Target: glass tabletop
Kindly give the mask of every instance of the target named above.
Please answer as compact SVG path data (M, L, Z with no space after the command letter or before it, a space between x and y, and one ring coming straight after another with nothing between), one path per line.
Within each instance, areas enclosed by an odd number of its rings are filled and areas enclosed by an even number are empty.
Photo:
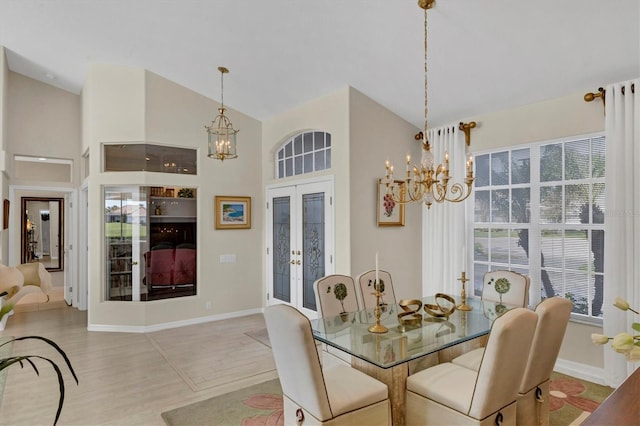
M320 318L311 321L314 337L317 340L382 368L389 368L487 334L494 319L512 307L498 302L489 302L467 297L467 304L472 308L471 312L457 310L447 318L437 318L428 314L421 308L420 312L423 316L421 325L405 326L400 325L397 316L399 312L404 312L399 305L387 305L381 313L379 322L388 328L388 333L371 333L367 328L376 323L374 310L368 310L342 314L334 317ZM426 297L422 303L434 304L434 297ZM454 297L456 304L460 303L460 297Z

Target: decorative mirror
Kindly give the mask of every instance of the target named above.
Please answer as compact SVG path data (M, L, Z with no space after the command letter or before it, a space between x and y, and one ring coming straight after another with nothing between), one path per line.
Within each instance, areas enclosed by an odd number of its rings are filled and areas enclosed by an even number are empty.
M64 271L63 230L64 198L32 197L22 197L21 212L21 245L22 249L21 258L21 263L41 262L48 271Z

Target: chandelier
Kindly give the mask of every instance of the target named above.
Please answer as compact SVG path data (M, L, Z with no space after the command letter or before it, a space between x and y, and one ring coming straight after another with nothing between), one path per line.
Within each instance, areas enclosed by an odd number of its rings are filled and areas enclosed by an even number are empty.
M424 202L429 209L433 202L441 203L445 201L460 202L468 198L472 191L473 175L473 160L471 156L466 163L466 177L463 183L450 184L451 177L449 173L449 154L445 151L444 164L439 164L434 170L434 158L428 138L427 127L427 114L428 110L427 99L427 10L434 6L435 0L418 0L418 4L424 11L424 130L416 135L416 139L421 140L423 148L420 165L411 166L411 157L407 154L406 161L406 174L403 180L394 180L394 166L386 161L386 175L382 181L385 185L387 194L397 203L404 204L412 202Z
M219 114L214 119L210 125L205 127L208 134L208 156L223 161L226 159L232 159L237 158L236 147L236 134L240 131L234 129L232 124L225 114L226 108L224 107L223 88L223 80L224 74L229 73L228 69L224 67L217 67L221 74L221 105L218 109Z

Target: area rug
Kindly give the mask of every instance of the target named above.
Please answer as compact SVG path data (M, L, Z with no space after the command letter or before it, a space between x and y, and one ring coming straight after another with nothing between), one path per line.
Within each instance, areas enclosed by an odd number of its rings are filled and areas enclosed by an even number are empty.
M213 424L223 426L279 426L284 425L282 391L278 379L275 379L162 413L162 417L168 426L189 426ZM553 372L550 385L551 394L550 401L550 426L560 426L579 425L614 389Z
M550 411L550 426L557 426L578 425L592 412L596 409L599 405L615 389L608 387L577 379L573 377L554 372L551 377L549 409Z
M161 415L166 424L170 426L186 426L209 425L232 426L277 426L284 425L282 392L278 378L252 386L205 400L162 413Z

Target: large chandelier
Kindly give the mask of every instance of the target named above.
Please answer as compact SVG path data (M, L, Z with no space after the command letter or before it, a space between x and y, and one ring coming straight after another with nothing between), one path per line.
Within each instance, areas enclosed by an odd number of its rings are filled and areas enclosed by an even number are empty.
M236 147L236 134L240 131L234 129L232 124L225 114L224 100L223 95L223 80L224 74L229 73L228 69L224 67L217 67L221 74L221 105L218 109L219 114L214 119L210 125L205 127L208 134L208 156L223 161L226 159L232 159L237 158Z
M473 161L471 156L466 163L466 177L463 184L457 183L450 185L451 176L449 174L449 157L446 151L444 157L444 164L439 164L434 170L434 158L428 138L427 127L427 114L428 110L427 97L427 10L434 6L436 0L418 0L418 4L424 11L424 128L415 138L421 140L423 148L420 165L411 166L409 154L406 158L406 175L403 180L394 180L394 168L387 160L385 178L381 181L385 184L387 194L397 203L403 204L413 202L424 202L429 209L433 202L441 203L445 201L460 202L468 198L472 191L473 175Z

